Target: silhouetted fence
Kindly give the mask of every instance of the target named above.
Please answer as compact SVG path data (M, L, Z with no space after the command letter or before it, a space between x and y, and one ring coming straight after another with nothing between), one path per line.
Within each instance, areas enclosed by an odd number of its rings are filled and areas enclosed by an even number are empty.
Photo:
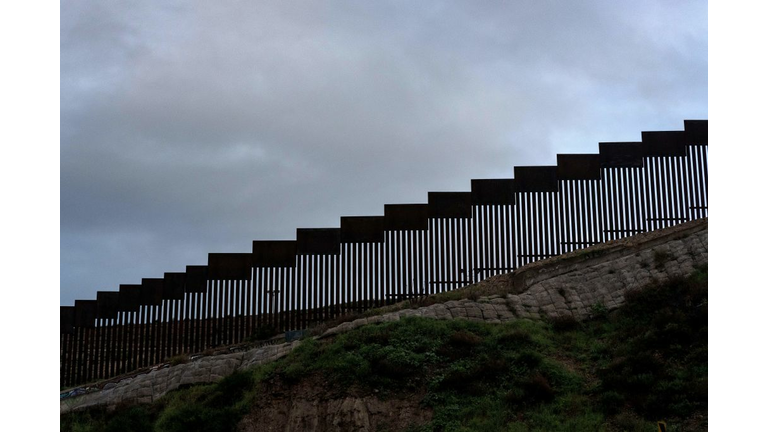
M210 253L207 265L188 266L184 273L165 273L163 278L143 279L139 285L120 285L118 292L98 292L96 300L77 300L74 306L61 306L60 377L62 386L106 378L159 363L178 354L200 352L210 348L299 329L344 315L410 298L449 291L539 260L599 243L707 216L707 120L684 121L685 131L643 132L641 142L599 143L599 154L558 154L556 166L514 167L514 178L471 180L471 192L429 192L427 204L385 204L383 216L341 217L340 228L297 229L296 241L254 241L251 253Z

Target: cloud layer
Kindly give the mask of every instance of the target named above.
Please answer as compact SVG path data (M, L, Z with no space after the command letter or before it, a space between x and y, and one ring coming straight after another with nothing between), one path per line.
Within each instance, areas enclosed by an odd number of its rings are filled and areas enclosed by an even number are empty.
M425 202L429 190L469 190L470 178L512 177L513 166L554 164L556 153L596 152L598 141L639 140L641 130L681 129L683 119L707 118L707 5L701 2L626 2L606 1L472 2L406 1L344 2L138 2L77 1L61 5L61 305L95 297L96 290L117 290L119 283L132 283L206 261L208 252L248 252L252 239L292 239L298 227L337 226L340 215L382 214L384 203Z

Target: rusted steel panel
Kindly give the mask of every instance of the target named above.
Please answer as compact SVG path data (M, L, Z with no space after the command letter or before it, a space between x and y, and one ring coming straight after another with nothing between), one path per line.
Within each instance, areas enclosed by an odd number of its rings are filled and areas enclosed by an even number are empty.
M645 154L643 142L603 142L599 143L600 159L601 168L643 168L643 158Z
M250 279L253 259L251 253L209 253L208 258L208 280L246 280Z
M253 241L253 266L259 268L295 267L296 263L297 247L296 241L292 240L272 240L270 241Z
M76 327L93 327L95 323L97 310L97 300L76 300L75 305L74 322Z
M351 217L341 217L341 243L379 243L384 241L384 216L353 216Z
M185 281L185 292L190 293L204 293L206 292L208 276L207 277L208 267L204 265L192 265L186 266Z
M515 187L516 192L558 192L558 171L557 166L530 166L518 167L514 167Z
M108 319L116 318L119 310L119 292L107 292L99 291L97 294L97 318Z
M472 218L472 213L471 209L472 201L472 192L428 192L428 210L430 218Z
M428 227L429 208L428 204L386 204L384 207L384 228L387 230L426 230Z
M74 334L75 307L74 306L60 306L60 334Z
M559 180L600 180L600 154L557 154L557 173Z
M177 272L169 273L164 273L163 294L163 299L168 300L182 300L184 297L184 288L186 275L182 272Z
M139 310L141 303L141 285L135 285L120 285L119 290L119 311L134 312Z
M302 255L339 255L341 250L340 244L341 242L341 228L316 228L312 229L306 228L298 228L296 236L297 250L297 254Z
M642 141L645 148L645 157L651 157L682 156L686 156L686 147L685 143L686 137L685 131L656 131L652 132L642 132Z
M159 278L142 278L140 305L162 305L163 279Z
M513 205L515 201L514 179L471 179L471 203L474 205Z
M685 140L687 145L708 145L708 120L684 120L685 134Z

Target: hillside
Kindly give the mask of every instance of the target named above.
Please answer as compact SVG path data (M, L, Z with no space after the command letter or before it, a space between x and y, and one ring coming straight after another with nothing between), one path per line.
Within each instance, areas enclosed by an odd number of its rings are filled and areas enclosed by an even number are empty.
M216 352L197 354L125 376L89 385L84 395L61 394L61 430L94 431L173 430L238 431L388 431L657 430L655 421L665 420L670 431L707 429L707 219L703 219L598 245L531 264L511 274L497 276L467 288L345 317L310 329L303 340L262 347L233 346Z
M541 321L519 320L496 324L463 320L434 320L414 317L362 327L326 340L307 339L284 359L243 372L237 372L214 384L192 386L171 392L153 404L122 406L111 412L101 406L61 416L61 431L220 431L325 430L420 431L628 430L633 431L656 430L656 420L665 420L669 431L706 430L707 394L707 275L705 266L689 277L651 285L627 295L623 306L611 312L599 305L591 307L591 317L583 322L565 318Z

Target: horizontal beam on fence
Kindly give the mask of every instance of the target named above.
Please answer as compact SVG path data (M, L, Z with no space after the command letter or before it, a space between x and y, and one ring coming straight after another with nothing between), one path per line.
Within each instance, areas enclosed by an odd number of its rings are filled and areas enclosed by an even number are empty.
M299 228L296 235L297 241L297 255L339 255L341 252L341 228L317 228L311 229L303 228Z
M340 219L341 232L340 237L342 243L382 243L384 240L384 216L345 216Z

